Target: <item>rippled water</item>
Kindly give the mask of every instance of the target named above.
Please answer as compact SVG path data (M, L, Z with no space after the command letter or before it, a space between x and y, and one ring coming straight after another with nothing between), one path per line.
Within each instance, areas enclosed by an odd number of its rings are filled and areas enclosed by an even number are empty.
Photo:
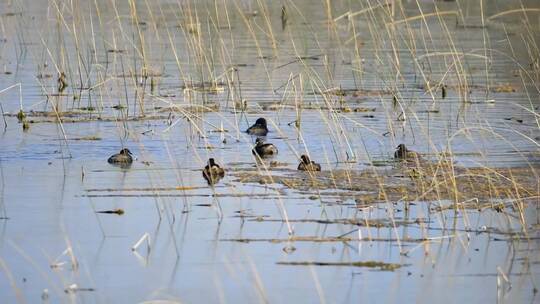
M490 19L494 15L520 6L540 10L537 1L492 1L483 4L484 27L479 4L462 1L403 1L403 10L396 10L395 21L414 16L436 11L457 13L390 26L391 19L380 8L366 11L361 17L339 18L342 14L367 9L369 4L333 1L329 9L325 3L257 1L136 2L137 20L133 19L131 3L72 3L19 1L0 4L0 90L20 82L23 109L33 122L25 133L14 115L20 108L18 87L0 93L7 126L0 136L0 216L0 294L5 302L39 302L47 288L49 302L140 302L156 300L187 302L488 302L535 303L539 286L538 199L533 197L523 213L530 239L511 241L497 230L520 233L520 221L494 211L430 212L433 202L415 202L408 210L403 202L385 202L364 210L356 207L353 193L338 194L342 190L303 192L278 184L242 183L231 172L257 169L251 150L254 139L241 132L262 115L269 119L271 131L267 137L281 151L274 160L283 164L269 173L295 176L299 155L307 152L324 166L322 170L392 168L393 147L402 142L434 161L441 151L453 151L455 166L537 167L540 160L538 115L539 99L538 48L539 12L516 13ZM340 262L376 261L403 265L394 271L348 266L293 266L276 263L297 261ZM426 222L379 228L320 222L315 220L368 218ZM209 188L199 171L212 156L230 172L214 189ZM130 169L110 166L105 160L125 145L138 157ZM287 241L291 228L296 236L325 238L349 235L355 240L347 242ZM187 110L187 106L220 106L216 112L196 111L189 115L164 109L173 104ZM61 125L30 110L53 113L52 104L60 111L73 111ZM218 92L209 93L185 88L218 78ZM58 70L66 72L68 88L58 95ZM448 88L444 100L440 88L426 93L427 80L432 87L442 81ZM151 250L143 244L134 252L131 247L147 233ZM122 216L95 212L123 208ZM71 247L78 266L73 266L65 249ZM146 82L142 75L143 57L150 72ZM246 99L247 111L238 110L239 100ZM287 13L285 28L281 20L283 2ZM421 243L408 240L426 237L434 240ZM321 93L343 89L346 95ZM64 292L73 283L82 290ZM234 242L229 239L251 239L260 241ZM283 221L285 210L292 226ZM119 103L127 108L119 110L112 108ZM294 126L301 112L300 129ZM70 123L70 118L90 120ZM83 107L96 108L90 114ZM357 241L360 236L375 239ZM214 132L222 127L228 132Z

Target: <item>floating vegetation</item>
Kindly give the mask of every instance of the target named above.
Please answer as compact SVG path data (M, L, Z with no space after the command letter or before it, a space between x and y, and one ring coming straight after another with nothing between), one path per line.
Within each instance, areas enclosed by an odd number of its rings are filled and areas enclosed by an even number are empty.
M69 138L69 140L80 141L97 141L102 140L102 138L98 136L91 135L87 135L89 136L85 136L76 138Z
M96 211L96 213L107 214L114 214L119 215L119 216L124 214L126 212L123 209L119 208L112 210L108 210Z
M369 261L361 262L363 261L353 262L331 262L309 261L297 261L293 262L287 261L283 261L275 263L279 265L296 266L344 266L357 267L372 268L376 268L381 271L394 271L404 266L409 266L405 265L393 263L388 263L376 261Z
M203 82L199 83L193 83L185 84L181 87L185 92L185 90L189 90L204 93L212 94L216 94L221 93L225 91L225 84L221 82Z
M449 89L460 91L467 90L485 90L489 90L494 93L513 93L517 91L515 86L510 84L501 84L490 86L475 84L445 84L441 86L441 92L443 100L447 95ZM418 88L422 90L428 90L428 88L434 89L438 87L434 84L430 86L426 85L418 85Z
M85 191L90 192L132 192L137 191L135 192L158 191L169 191L173 190L180 191L200 189L205 189L208 187L201 187L179 186L175 186L173 187L155 187L147 188L149 187L135 188L102 188L98 189L96 188L88 189Z
M126 108L127 107L121 104L118 104L111 107L116 110L122 110Z
M60 121L63 123L95 122L95 121L114 122L118 121L118 118L112 116L90 115L87 111L67 111L55 113L56 112L38 111L29 111L25 113L26 119L31 123L57 123ZM170 116L157 114L155 115L151 115L131 116L124 121L140 121L163 120L167 120ZM16 116L19 114L5 113L5 116ZM126 107L118 105L118 109L126 109Z
M64 292L70 294L83 291L87 291L91 292L96 290L93 288L84 288L80 287L76 284L70 284L66 289L65 287Z
M512 117L507 117L509 118L504 118L504 120L513 121L520 123L523 123L523 120L518 118Z
M1 15L2 16L9 17L22 16L22 12L8 12Z
M348 89L336 88L332 88L326 90L322 92L322 95L329 95L341 97L349 96L354 97L366 97L387 96L392 95L391 91L383 89Z
M118 49L108 49L107 51L108 53L112 53L121 54L126 53L126 50Z
M282 243L291 242L312 242L316 243L339 242L357 242L361 241L370 242L398 242L420 243L430 241L430 239L426 238L414 238L406 237L402 239L392 238L380 238L374 237L361 239L357 238L342 236L344 237L328 237L306 236L292 236L288 238L240 238L220 239L220 241L235 242L245 243L256 242ZM264 219L259 220L264 222Z
M427 223L426 219L422 218L418 218L415 220L401 220L381 219L372 219L350 218L326 219L280 219L264 218L256 221L273 222L279 222L286 223L284 222L297 223L312 223L328 225L326 224L350 225L368 227L381 228L386 227L390 228L395 227L411 225L417 225L423 223Z
M235 177L237 182L246 183L270 183L281 184L293 189L305 191L312 189L337 189L370 193L372 199L376 201L419 201L441 200L464 201L472 199L487 200L521 197L529 197L538 195L538 179L536 173L540 168L536 167L510 168L506 169L492 168L466 168L454 166L450 167L448 162L435 163L431 162L417 163L413 162L407 166L392 169L355 171L341 170L323 171L315 175L309 175L303 176L299 174L279 175L263 175L255 171L232 171L231 175Z
M511 93L516 92L516 88L512 85L508 84L500 84L502 85L498 85L491 88L492 92L497 93Z

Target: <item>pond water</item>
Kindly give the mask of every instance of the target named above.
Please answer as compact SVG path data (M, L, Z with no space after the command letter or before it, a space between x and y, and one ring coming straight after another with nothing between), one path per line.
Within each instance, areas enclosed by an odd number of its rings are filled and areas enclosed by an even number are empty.
M536 303L540 281L539 149L540 7L537 1L396 1L396 7L381 5L381 1L160 1L93 2L20 1L0 3L0 101L6 124L0 135L0 302L85 302L114 303L167 302L313 302ZM380 193L395 185L382 183L371 191L350 190L359 180L334 178L332 187L301 189L282 182L244 181L242 175L301 177L307 184L312 176L296 171L300 154L308 154L328 172L372 172L403 181L409 172L393 159L394 148L403 142L431 165L448 155L455 168L530 168L527 197L505 191L475 200L482 208L439 208L457 203L442 194L438 200L381 198ZM242 132L260 116L268 119L270 132L265 140L277 146L279 155L259 163L250 152L256 139ZM201 170L211 156L226 169L226 177L211 188L202 177ZM114 167L105 160L127 146L137 158L129 168ZM372 203L360 206L358 197L369 194L380 196ZM16 115L22 109L30 129L25 130ZM492 206L499 199L507 206L502 211ZM124 214L99 213L121 209Z

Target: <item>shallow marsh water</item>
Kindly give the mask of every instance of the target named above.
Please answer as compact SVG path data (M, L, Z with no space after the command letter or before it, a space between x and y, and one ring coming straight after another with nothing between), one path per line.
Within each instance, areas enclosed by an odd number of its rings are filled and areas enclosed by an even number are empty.
M25 133L15 116L20 107L17 87L0 94L7 127L0 135L0 216L0 294L5 302L138 302L164 300L179 302L364 302L535 303L540 282L538 192L524 201L525 210L468 209L435 211L437 205L452 205L453 201L380 201L360 209L354 199L366 193L348 191L339 185L330 190L299 191L279 183L239 182L237 172L258 172L264 175L296 176L297 157L306 151L327 170L396 170L392 149L402 141L432 162L443 152L452 151L452 160L457 167L532 167L536 173L540 159L538 113L538 70L534 70L534 45L538 42L539 14L528 14L529 27L523 26L523 15L506 17L482 26L479 7L465 2L420 1L423 12L460 10L460 18L426 18L426 25L411 21L410 28L399 30L392 47L380 11L351 22L337 19L330 28L325 3L285 2L289 16L284 30L280 16L283 3L254 1L177 3L137 3L138 23L132 22L129 3L119 4L117 17L111 4L62 4L23 2L0 4L2 28L0 44L0 90L16 83L22 84L23 104L31 128ZM254 139L242 133L259 116L269 117L271 131L266 140L278 146L277 166L258 171L251 150ZM157 82L154 93L146 83L144 104L135 102L144 79L121 76L140 73L142 62L135 47L140 41L136 24L142 26L146 61ZM192 92L184 87L217 77L234 64L241 86L219 85L218 93ZM199 171L212 156L229 172L214 188L208 187ZM373 261L402 266L390 272L376 267L285 265L278 262L313 262L348 263ZM539 9L537 1L495 1L483 8L485 17L520 6ZM110 166L105 160L125 145L138 157L129 169ZM424 68L431 85L442 81L449 86L446 99L426 93L419 66ZM30 110L53 113L51 103L81 121L59 124ZM437 56L416 66L413 60L430 53L457 51L481 56L464 56L463 62ZM194 116L176 111L163 111L171 103L182 107L220 104L218 111L196 111ZM332 18L367 7L336 0L331 6ZM58 87L56 65L67 71L69 87L61 96L53 96ZM416 2L403 1L404 14L409 17L420 14ZM343 219L382 221L379 227L342 223ZM240 96L248 101L245 113L234 107ZM457 62L466 66L464 74L448 72ZM149 241L133 252L131 247L147 233ZM95 212L115 209L125 210L123 216ZM303 105L299 130L295 126L299 102ZM77 262L74 267L66 251L70 247ZM395 52L400 57L399 74L395 69ZM469 89L457 89L465 76ZM74 40L72 23L77 26L79 41ZM340 89L347 93L322 94ZM96 108L90 114L80 107ZM143 107L148 117L138 117ZM181 54L179 66L173 53ZM269 28L263 12L268 10ZM278 45L273 49L270 33ZM188 19L196 13L199 22ZM112 109L120 103L127 109ZM123 122L126 116L137 120Z

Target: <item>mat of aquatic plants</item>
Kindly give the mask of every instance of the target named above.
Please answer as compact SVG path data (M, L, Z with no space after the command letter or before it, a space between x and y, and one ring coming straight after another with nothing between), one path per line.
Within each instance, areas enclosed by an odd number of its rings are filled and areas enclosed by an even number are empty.
M71 302L108 303L284 303L396 303L537 303L540 284L540 5L537 0L451 1L254 1L38 1L23 0L0 2L0 297L2 303ZM266 118L270 132L262 138L280 151L275 157L259 159L252 152L257 137L244 133L260 117ZM210 157L225 170L225 177L210 185L202 176ZM109 164L107 159L125 147L132 151L133 163ZM296 170L303 154L322 166L321 172ZM408 152L394 152L403 143Z

